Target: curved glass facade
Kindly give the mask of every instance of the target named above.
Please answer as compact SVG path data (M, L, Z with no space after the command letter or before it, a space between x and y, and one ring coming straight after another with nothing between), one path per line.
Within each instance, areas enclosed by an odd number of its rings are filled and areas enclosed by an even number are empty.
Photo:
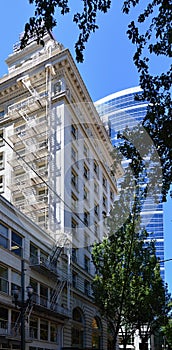
M124 90L123 90L103 98L95 102L95 106L105 126L109 133L113 145L117 144L117 133L123 131L127 127L131 129L140 122L142 121L146 113L147 107L147 102L139 101L135 101L135 95L141 94L141 90L140 87L136 87ZM149 198L150 199L146 200L142 214L142 223L146 228L150 236L150 238L154 238L156 241L156 253L162 262L160 263L161 273L163 280L165 280L164 271L164 245L163 222L163 204L160 203L159 205L155 206L153 199Z

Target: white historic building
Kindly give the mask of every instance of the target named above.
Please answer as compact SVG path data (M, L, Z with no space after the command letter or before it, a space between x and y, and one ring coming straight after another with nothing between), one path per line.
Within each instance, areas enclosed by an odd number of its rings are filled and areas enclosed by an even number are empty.
M94 270L91 260L91 246L95 241L100 242L106 233L105 219L109 212L117 192L116 179L122 175L122 168L118 166L115 173L111 172L112 159L110 153L113 148L106 131L97 113L82 79L69 51L47 35L44 48L32 41L22 50L15 44L13 53L7 57L8 73L0 79L0 201L1 206L0 217L0 349L20 349L21 320L20 316L21 306L15 307L12 292L15 286L20 292L30 284L33 290L32 304L28 305L25 316L26 322L25 326L26 350L85 348L107 349L107 326L98 313L93 301L91 286Z

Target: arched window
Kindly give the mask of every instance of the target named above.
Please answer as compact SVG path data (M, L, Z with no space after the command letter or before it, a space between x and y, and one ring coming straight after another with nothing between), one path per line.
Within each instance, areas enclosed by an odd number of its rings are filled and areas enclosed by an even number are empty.
M92 326L92 348L96 349L100 349L101 347L102 328L101 323L99 319L100 318L95 317L94 319L93 317Z
M79 308L75 308L73 311L73 315L72 316L73 320L72 329L71 346L74 348L78 348L81 349L83 348L84 340L84 318L82 312Z

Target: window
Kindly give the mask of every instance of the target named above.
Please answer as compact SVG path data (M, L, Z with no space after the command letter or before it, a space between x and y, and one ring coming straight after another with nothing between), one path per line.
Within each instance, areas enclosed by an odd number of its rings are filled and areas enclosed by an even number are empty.
M46 195L47 195L47 188L42 188L38 190L38 194L39 196Z
M4 293L8 294L9 290L8 274L8 268L1 265L0 266L0 292L4 292Z
M3 109L1 112L0 110L0 118L4 117L5 113Z
M30 244L30 262L36 264L38 261L38 248L36 246L31 243Z
M1 194L4 190L3 176L1 174L0 179L0 192Z
M78 130L76 125L74 124L71 125L71 131L72 135L76 140L78 137Z
M71 151L71 156L74 161L77 162L78 158L78 153L76 149L72 146Z
M78 187L78 176L76 172L72 169L71 174L71 182L73 186L77 189Z
M72 234L75 236L77 233L78 225L77 221L73 218L72 217L71 222Z
M15 203L23 202L25 198L23 195L20 195L14 198Z
M83 174L86 179L90 178L89 177L89 170L86 164L84 162L84 173Z
M77 275L74 271L72 274L72 285L75 289L77 286Z
M3 130L1 128L0 133L0 147L4 146L3 134Z
M3 153L0 153L0 170L4 168L3 155Z
M37 219L38 221L38 225L39 223L40 227L46 228L47 218L47 212L46 211L42 211L42 215L39 215Z
M89 212L85 210L84 213L84 224L87 226L89 226Z
M94 171L97 175L98 177L99 172L99 168L98 164L94 159L94 167L93 165Z
M77 263L77 249L76 248L72 248L72 261L75 263Z
M38 339L38 319L34 317L31 317L30 320L30 335L32 339Z
M97 216L99 216L99 204L95 203L94 208L94 214Z
M0 223L0 245L7 249L8 247L8 227L7 227Z
M96 236L98 236L99 231L98 224L95 220L94 225L94 231Z
M50 341L55 342L57 342L57 325L55 323L51 323L50 326Z
M84 142L84 154L87 158L88 156L88 148L86 144Z
M72 348L77 349L82 349L84 345L84 321L82 313L80 309L79 308L75 308L73 311L73 321L71 339L71 344Z
M32 278L30 278L30 285L32 286L33 290L32 301L36 303L38 302L38 297L37 299L38 293L38 282Z
M92 348L96 349L100 349L101 348L102 336L101 337L102 333L102 327L100 321L97 317L95 317L92 322Z
M84 259L84 269L88 272L89 272L90 266L90 260L85 254Z
M38 145L38 146L40 150L45 148L48 149L48 140L47 140L40 142Z
M71 197L71 201L72 207L74 210L77 210L78 206L78 199L72 191Z
M11 249L16 255L21 256L22 256L22 237L17 233L13 231L12 232L11 245Z
M114 194L111 188L110 191L110 198L113 202L114 198Z
M41 319L40 322L40 340L48 340L48 321Z
M84 282L84 292L88 297L90 294L90 284L86 279Z
M103 205L106 209L107 205L107 198L103 193Z
M48 301L48 287L44 286L45 285L40 284L40 305L45 306L43 307L47 307Z
M99 186L98 188L98 183L96 182L94 182L94 191L97 195L98 194L98 190Z
M62 88L62 82L63 81L59 80L54 84L54 95L55 95L61 92Z
M89 197L89 192L86 186L84 186L84 199L88 201Z
M26 151L25 152L25 148L21 148L17 150L17 152L21 157L24 156Z
M89 250L90 250L90 237L85 231L84 236L84 247Z
M107 186L107 179L103 176L102 182L104 187L106 188Z
M3 332L7 333L8 325L8 309L1 306L0 311L0 332L2 335L2 332ZM2 331L1 333L1 329Z
M47 265L48 259L48 254L41 250L40 253L40 263L43 264Z

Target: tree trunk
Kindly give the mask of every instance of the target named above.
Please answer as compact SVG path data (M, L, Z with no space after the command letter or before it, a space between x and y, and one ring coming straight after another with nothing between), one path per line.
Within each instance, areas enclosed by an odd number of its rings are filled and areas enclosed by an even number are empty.
M114 350L118 350L117 336L114 336L113 341L113 348Z

